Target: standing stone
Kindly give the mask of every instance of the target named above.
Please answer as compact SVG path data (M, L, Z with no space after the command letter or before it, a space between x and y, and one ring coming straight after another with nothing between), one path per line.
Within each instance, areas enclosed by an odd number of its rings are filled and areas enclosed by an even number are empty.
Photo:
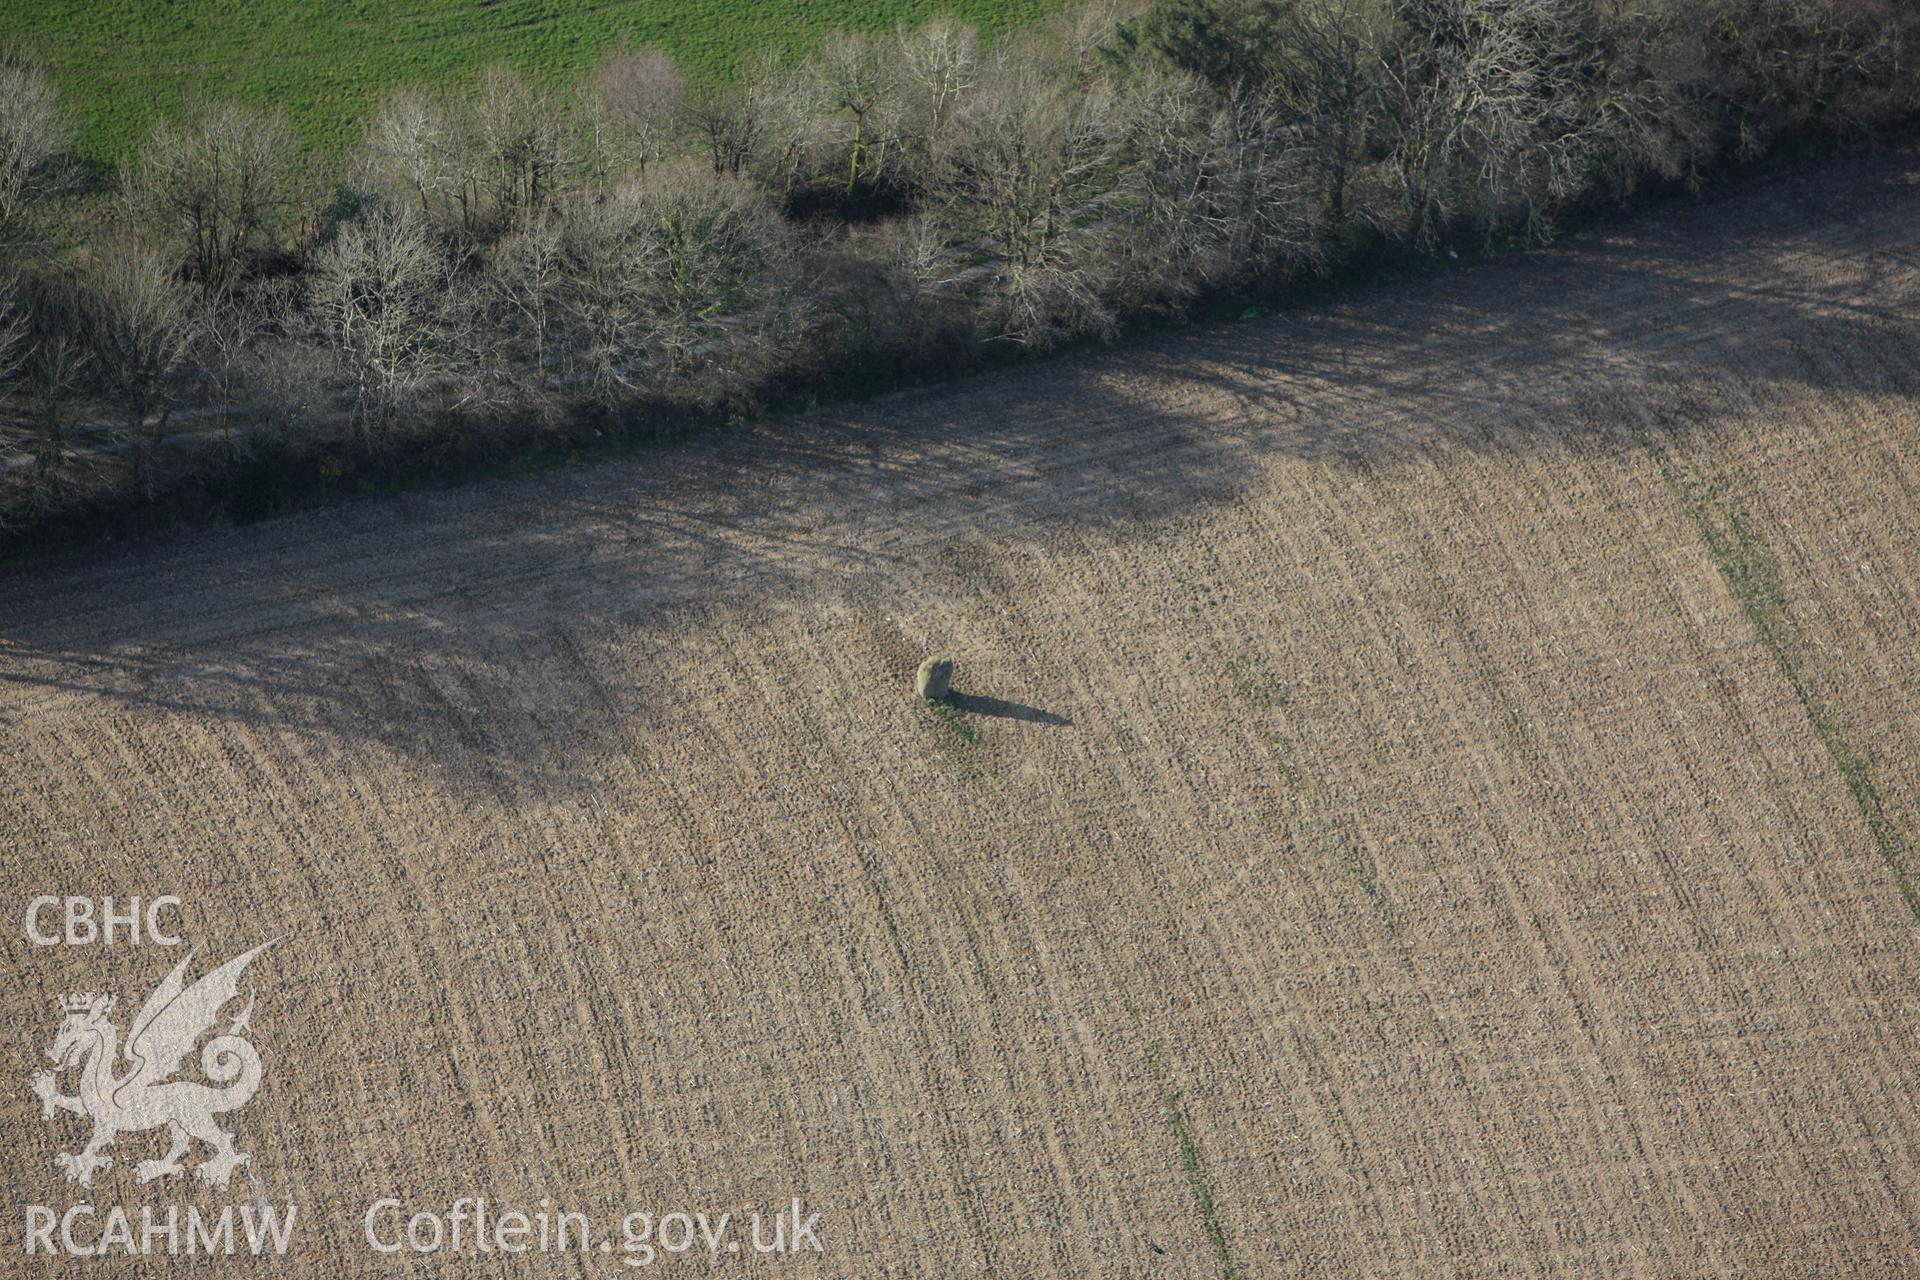
M916 687L921 697L931 701L944 701L949 695L955 662L947 656L934 656L926 659L918 669Z

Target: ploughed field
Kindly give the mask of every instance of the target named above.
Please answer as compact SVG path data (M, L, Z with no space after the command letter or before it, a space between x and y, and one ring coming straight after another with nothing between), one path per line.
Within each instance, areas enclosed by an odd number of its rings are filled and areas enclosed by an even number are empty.
M381 1196L444 1213L456 1196L620 1213L807 1203L824 1252L720 1267L805 1276L1912 1276L1920 1251L1920 451L1920 155L1856 159L1572 238L1554 249L1237 326L1196 331L531 479L374 501L0 576L0 837L15 922L32 894L179 894L195 972L285 932L250 971L265 1084L230 1124L252 1156L250 1196L300 1204L307 1274L400 1275L424 1264L366 1247L361 1216ZM73 989L115 991L127 1017L180 954L148 946L38 948L5 927L0 1167L11 1203L71 1204L52 1156L85 1138L77 1117L46 1123L26 1085ZM132 1182L163 1139L123 1134L93 1203L220 1203L210 1188ZM432 1274L544 1275L612 1261L440 1256ZM933 650L955 655L960 706L938 713L912 697L913 668Z

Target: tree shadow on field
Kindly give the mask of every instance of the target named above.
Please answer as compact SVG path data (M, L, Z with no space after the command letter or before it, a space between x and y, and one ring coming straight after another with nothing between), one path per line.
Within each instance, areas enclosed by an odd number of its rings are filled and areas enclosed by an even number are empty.
M391 753L490 789L591 786L584 762L620 749L645 704L648 673L679 661L688 643L716 646L733 611L879 600L902 614L941 591L936 558L959 543L1038 544L1063 530L1128 539L1153 522L1241 494L1277 461L1379 469L1432 451L1621 453L1642 420L1737 431L1767 403L1806 391L1920 395L1920 156L1902 150L1852 157L1597 229L1547 249L1417 281L1371 285L1250 323L1200 328L784 420L770 420L627 458L454 489L383 497L122 552L53 557L0 571L0 723L25 724L46 701L78 693L129 707L309 731L359 750ZM1038 709L969 694L967 709L1040 723L1067 722ZM988 597L1009 588L983 569L969 580ZM0 775L17 762L0 736Z
M1010 719L1054 727L1072 726L1073 721L1069 718L1033 706L980 695L962 693L956 690L950 693L949 701L961 711L983 716Z

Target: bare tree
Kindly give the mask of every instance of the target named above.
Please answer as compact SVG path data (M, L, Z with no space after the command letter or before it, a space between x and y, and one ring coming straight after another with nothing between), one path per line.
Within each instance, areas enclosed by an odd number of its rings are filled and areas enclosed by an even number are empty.
M683 109L689 129L702 141L716 175L741 176L758 151L765 126L765 95L756 85L750 84L719 84L702 86L687 97Z
M191 309L189 355L201 389L212 398L210 407L219 412L223 435L230 445L233 441L232 429L236 404L253 382L257 363L256 347L288 309L286 281L282 281L246 290L230 286L214 292L202 292Z
M392 428L405 396L449 363L445 339L446 301L454 268L419 215L381 206L342 227L335 241L317 254L310 272L309 297L316 319L346 373L352 389L352 419L363 438L372 439Z
M539 220L497 246L487 278L488 289L498 308L502 335L506 340L507 357L503 364L509 381L529 375L536 391L545 391L554 371L554 344L561 322L567 266L563 215Z
M1354 174L1364 159L1381 117L1381 56L1391 15L1384 0L1301 0L1288 10L1277 35L1268 76L1273 104L1305 130L1312 165L1319 175L1328 215L1335 223L1347 217L1349 188Z
M1604 51L1595 61L1590 78L1590 178L1614 198L1626 198L1649 176L1696 185L1713 154L1713 64L1700 10L1645 0L1603 0L1596 10Z
M30 346L30 319L21 303L18 278L10 275L0 278L0 414L13 407L22 387L22 375Z
M832 103L832 87L811 64L781 65L769 57L761 59L746 82L745 91L758 119L754 152L747 170L764 191L783 204L801 188L824 176L829 184L846 172L846 156L835 147L839 131L838 109Z
M685 92L684 79L668 55L656 49L616 50L601 61L584 88L586 121L592 135L590 145L601 177L620 176L630 172L644 176L647 166L662 158L673 141Z
M1305 149L1271 91L1239 86L1220 94L1192 75L1144 66L1114 85L1106 120L1095 122L1106 138L1096 138L1088 180L1062 220L1067 230L1056 243L1075 272L1116 312L1178 311L1205 289L1219 288L1292 267L1317 255L1312 185Z
M91 357L79 340L69 334L56 332L39 337L29 349L28 371L32 464L30 480L35 509L47 509L72 488L85 486L100 469L97 455L77 445L73 438L82 392L91 371Z
M8 250L19 235L29 202L58 188L61 180L60 160L73 138L61 110L57 91L49 79L35 67L9 60L0 62L0 254Z
M492 198L502 180L496 157L490 151L471 99L443 100L412 91L387 99L376 114L360 151L361 172L371 190L396 207L412 207L435 225L473 239L485 229L482 223L499 210Z
M583 157L590 165L607 162L594 149L613 145L607 124L591 93L585 103L562 102L504 66L487 68L469 92L443 101L417 93L403 93L385 101L376 115L361 148L362 165L371 187L392 204L406 206L444 227L456 227L462 235L478 239L531 224L578 170Z
M501 65L487 68L467 105L467 120L482 182L496 215L509 225L522 225L558 191L573 142L573 123L568 114L549 94L533 89L520 75Z
M4 474L14 463L13 456L29 439L26 427L29 420L27 410L28 384L25 376L29 357L32 352L30 318L21 302L17 276L0 277L0 474ZM4 508L0 503L0 520L4 520Z
M319 424L329 417L337 388L338 366L331 349L295 337L269 337L258 343L249 375L253 411L250 415L250 436L286 442L316 435ZM288 314L277 327L293 328L296 317ZM291 298L277 301L290 304Z
M1303 147L1289 123L1293 114L1269 93L1243 89L1228 95L1217 107L1210 122L1202 212L1211 234L1209 277L1214 283L1288 271L1318 262L1324 252L1315 219L1312 176L1321 153L1310 143Z
M1079 84L1055 74L1044 61L1024 51L1007 51L983 65L979 90L968 97L956 120L956 141L950 173L938 195L941 218L955 241L974 244L985 254L980 269L988 287L990 320L1002 340L1045 346L1076 333L1111 333L1116 321L1102 288L1103 240L1118 183L1114 93L1104 76Z
M884 180L888 160L898 139L901 103L896 63L886 46L859 33L838 33L828 38L806 65L804 73L812 82L814 99L841 125L835 131L834 150L844 155L842 193L851 197L859 187L877 188Z
M1779 134L1815 130L1858 130L1913 104L1912 89L1902 85L1903 35L1911 35L1913 19L1904 6L1873 0L1709 0L1699 6L1708 39L1721 66L1719 94L1733 134L1732 149L1744 159L1759 155Z
M1172 308L1189 299L1214 272L1222 237L1217 220L1209 216L1215 163L1212 130L1215 94L1194 76L1148 68L1124 80L1115 90L1112 112L1111 190L1104 195L1099 223L1081 233L1096 243L1103 260L1103 289L1117 307L1130 311Z
M935 18L916 27L901 27L895 32L893 58L897 60L901 102L900 146L907 151L903 184L924 191L940 186L950 162L956 134L956 120L965 98L977 88L980 71L980 49L975 29L945 18Z
M376 114L362 147L362 162L375 190L395 205L414 205L424 217L447 217L450 206L460 201L463 175L456 160L456 137L442 106L423 94L408 91L385 100ZM470 220L463 216L459 220L465 228Z
M115 410L125 436L132 446L137 472L151 495L153 466L189 373L191 325L188 295L166 259L149 249L131 243L115 245L79 267L71 282L75 328L87 354L91 379L105 402Z
M44 515L98 476L100 454L79 445L73 437L92 361L74 331L71 289L41 290L30 300L17 277L0 284L0 528Z
M609 408L640 385L639 365L645 355L650 335L647 313L641 299L651 273L630 201L617 195L609 199L570 202L559 210L556 223L554 303L569 366L584 382L592 402ZM547 304L544 280L542 294L532 305L544 308Z
M606 406L646 386L713 391L715 383L740 382L767 356L767 339L787 321L788 245L775 213L745 184L681 169L658 172L644 184L628 184L605 200L570 204L560 224L564 318L570 351L595 400Z
M269 246L295 201L297 176L293 138L282 117L262 115L228 104L206 108L185 124L164 123L156 128L124 179L126 192L135 220L181 252L195 279L207 290L217 290L244 266L251 253Z
M1125 269L1118 276L1123 304L1131 309L1170 308L1184 304L1200 292L1283 275L1319 258L1320 246L1311 151L1273 90L1240 85L1217 96L1187 77L1134 77L1123 96L1125 178L1119 219L1108 238Z
M1401 32L1381 65L1387 89L1384 97L1396 134L1392 158L1402 186L1407 238L1431 246L1453 218L1466 219L1489 235L1508 222L1536 236L1546 233L1551 207L1582 189L1597 130L1589 95L1589 69L1603 47L1590 0L1401 0Z
M1026 55L1039 60L1068 80L1080 81L1093 79L1105 68L1112 42L1120 28L1147 8L1146 0L1079 0L1057 10L1037 37L1026 43Z

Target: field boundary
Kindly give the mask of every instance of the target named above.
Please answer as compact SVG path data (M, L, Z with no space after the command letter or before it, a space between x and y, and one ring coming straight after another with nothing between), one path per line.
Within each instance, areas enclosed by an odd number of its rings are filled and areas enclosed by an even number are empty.
M1195 1135L1178 1091L1165 1069L1157 1045L1148 1044L1147 1063L1161 1101L1167 1122L1177 1140L1181 1165L1195 1209L1199 1215L1223 1280L1243 1280L1244 1275L1230 1249L1220 1216L1218 1201Z
M1910 869L1913 853L1910 841L1889 814L1873 774L1872 753L1849 740L1839 719L1813 688L1795 652L1802 647L1779 567L1757 525L1729 491L1729 485L1669 457L1653 437L1642 431L1639 438L1702 540L1718 572L1793 693L1847 791L1909 912L1920 922L1920 890Z

